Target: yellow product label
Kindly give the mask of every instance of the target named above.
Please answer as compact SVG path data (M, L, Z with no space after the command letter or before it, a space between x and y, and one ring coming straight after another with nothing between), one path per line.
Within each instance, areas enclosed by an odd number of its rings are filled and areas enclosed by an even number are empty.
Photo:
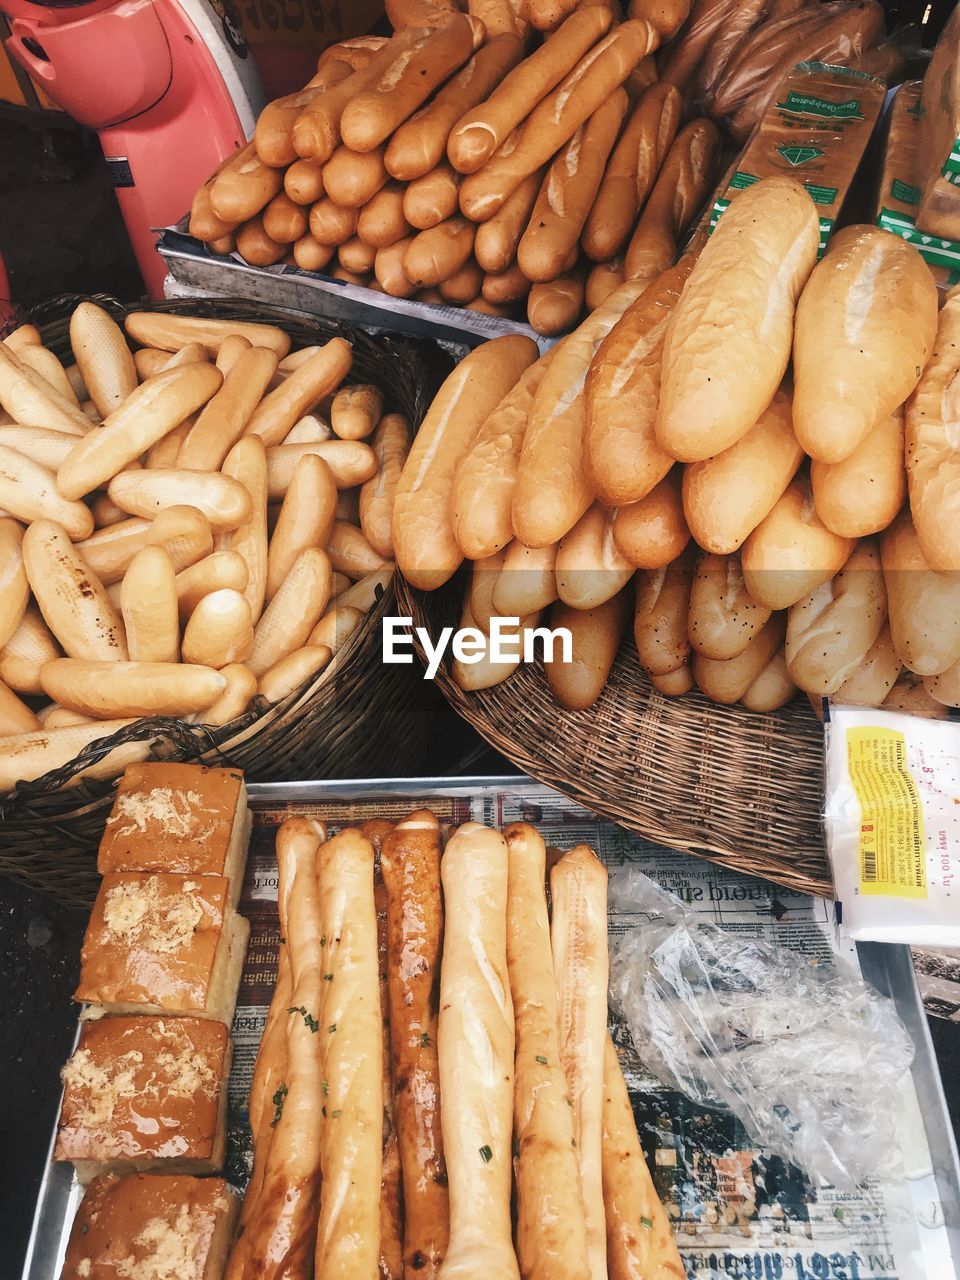
M874 726L848 729L846 734L849 774L861 808L859 843L860 875L859 893L872 895L926 899L928 895L925 865L923 815L918 787L907 765L905 735L897 731Z

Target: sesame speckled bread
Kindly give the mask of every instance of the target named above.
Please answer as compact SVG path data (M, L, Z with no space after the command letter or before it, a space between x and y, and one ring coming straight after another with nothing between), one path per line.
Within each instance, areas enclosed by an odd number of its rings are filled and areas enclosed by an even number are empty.
M227 906L229 883L224 877L120 872L104 876L83 942L80 978L74 999L100 1005L109 1013L191 1014L231 1023L250 924Z
M184 1175L164 1176L134 1174L124 1177L105 1175L92 1181L75 1217L60 1280L217 1280L222 1275L239 1201L222 1178L198 1178Z
M62 1071L64 1090L53 1158L72 1162L82 1183L98 1175L152 1170L181 1173L212 1173L222 1168L226 1136L226 1083L232 1052L227 1027L221 1022L192 1018L114 1017L85 1022L76 1051Z

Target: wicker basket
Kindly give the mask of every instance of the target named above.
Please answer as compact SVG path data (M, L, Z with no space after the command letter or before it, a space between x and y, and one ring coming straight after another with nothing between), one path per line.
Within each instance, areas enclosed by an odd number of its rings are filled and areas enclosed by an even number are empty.
M390 587L325 672L273 707L261 699L240 719L214 730L165 718L142 719L88 749L67 765L0 797L0 872L71 905L88 905L96 891L95 853L112 800L114 781L73 780L85 765L121 742L153 739L150 758L230 763L256 781L392 776L416 772L423 759L440 700L432 697L415 667L384 665L380 657L380 619L395 608L394 587ZM216 300L157 304L153 309L193 315L272 322L284 327L301 346L340 334L354 343L353 381L372 382L382 387L388 405L418 425L449 362L432 344L367 335L321 318L243 300ZM69 357L68 317L81 298L72 295L41 305L29 318L40 327L45 341L60 357ZM92 299L121 320L126 309L111 297L96 296Z
M586 711L568 711L555 702L540 664L523 666L502 685L468 695L452 680L447 662L435 679L449 703L494 747L530 776L553 786L590 809L656 841L815 896L832 896L832 883L821 832L822 774L822 729L803 700L772 714L757 714L738 707L718 706L696 692L679 699L665 698L654 689L639 666L633 644L624 643L600 700ZM397 587L399 609L433 637L444 626L458 626L466 577L462 571L448 586L435 593L418 592L401 579Z

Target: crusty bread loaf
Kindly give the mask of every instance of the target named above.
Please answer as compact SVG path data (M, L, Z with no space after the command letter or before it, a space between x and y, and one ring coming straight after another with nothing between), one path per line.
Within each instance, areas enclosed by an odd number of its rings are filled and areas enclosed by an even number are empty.
M641 500L617 508L613 525L613 538L619 551L630 564L642 569L656 569L665 566L680 556L690 539L690 532L684 519L679 468L675 468Z
M880 421L849 456L837 463L812 462L810 469L811 484L817 513L830 531L845 537L863 537L879 532L888 527L902 507L906 494L906 479L904 471L904 415L899 409Z
M673 467L673 458L656 442L655 429L661 377L661 361L667 326L694 261L688 256L656 278L627 310L602 341L591 363L584 388L585 419L584 462L593 490L602 501L617 506L635 502L645 497Z
M713 660L695 652L692 663L693 675L697 685L711 700L724 704L731 704L744 698L783 644L786 623L784 613L775 613L738 656L725 661Z
M800 466L804 454L792 429L791 398L789 388L781 387L755 425L732 446L715 456L685 467L683 479L683 498L686 520L697 543L705 550L719 554L727 554L738 549L776 503Z
M833 693L832 700L841 705L880 706L893 688L904 666L896 652L888 622L883 625L876 640L859 665Z
M692 563L689 555L685 555L668 566L638 573L635 586L634 639L640 664L651 675L664 676L684 666L689 659L691 649L687 625L692 577Z
M886 584L890 627L894 645L899 657L910 670L921 676L939 675L960 660L960 572L935 573L925 558L919 538L908 511L904 510L893 525L886 531L881 540L883 572Z
M803 691L825 696L833 694L859 667L877 640L886 618L886 594L878 546L872 538L858 544L840 572L791 607L788 614L785 648L786 662L792 679Z
M793 353L795 383L794 422L796 434L805 451L818 461L837 462L850 455L876 425L900 406L914 389L933 346L937 321L937 289L931 274L917 250L896 235L872 226L849 226L832 236L825 258L815 267L797 305Z
M820 233L816 207L807 192L791 178L762 179L741 194L724 214L696 262L676 310L665 342L657 438L663 447L683 462L709 458L731 446L753 426L772 400L789 362L796 300L816 260Z
M933 354L907 407L906 454L911 510L924 557L932 568L939 571L960 571L960 393L960 290L954 288L942 309Z
M595 609L577 610L558 602L551 611L550 624L552 629L564 628L570 631L572 659L568 664L557 656L545 668L549 686L554 696L561 705L569 709L582 710L592 705L602 693L629 622L630 610L630 588L625 589Z
M797 687L790 675L782 648L777 651L767 665L754 680L740 700L741 704L754 712L772 712L783 706L791 700L797 692Z
M772 609L785 609L813 591L819 584L828 580L843 566L853 549L854 541L834 534L823 524L816 512L808 482L798 477L788 487L767 516L749 536L742 548L742 563L745 583L751 596L760 603Z
M709 555L702 558L696 566L691 587L688 620L688 633L693 650L705 657L720 661L731 659L740 654L768 621L772 610L755 602L747 591L739 555L721 556Z

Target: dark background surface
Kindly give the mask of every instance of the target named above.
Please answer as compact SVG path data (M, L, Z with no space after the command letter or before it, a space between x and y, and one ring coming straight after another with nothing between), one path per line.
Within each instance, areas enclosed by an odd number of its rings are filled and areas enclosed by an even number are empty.
M85 914L61 909L56 903L0 878L0 974L4 996L1 1011L4 1044L0 1048L0 1222L0 1280L12 1280L19 1275L59 1097L59 1069L71 1051L77 1012L70 998L77 977ZM134 299L143 289L96 140L73 129L29 127L0 114L0 248L9 274L14 301L24 308L62 293L108 291L124 299ZM929 1020L956 1133L960 1118L960 1024L933 1017ZM429 772L446 772L451 758L463 758L462 749L451 753L445 724L438 734L438 758ZM507 763L486 751L469 770L473 772L513 772ZM926 4L886 5L902 21L920 22ZM940 0L932 6L928 30L937 31L954 4Z

